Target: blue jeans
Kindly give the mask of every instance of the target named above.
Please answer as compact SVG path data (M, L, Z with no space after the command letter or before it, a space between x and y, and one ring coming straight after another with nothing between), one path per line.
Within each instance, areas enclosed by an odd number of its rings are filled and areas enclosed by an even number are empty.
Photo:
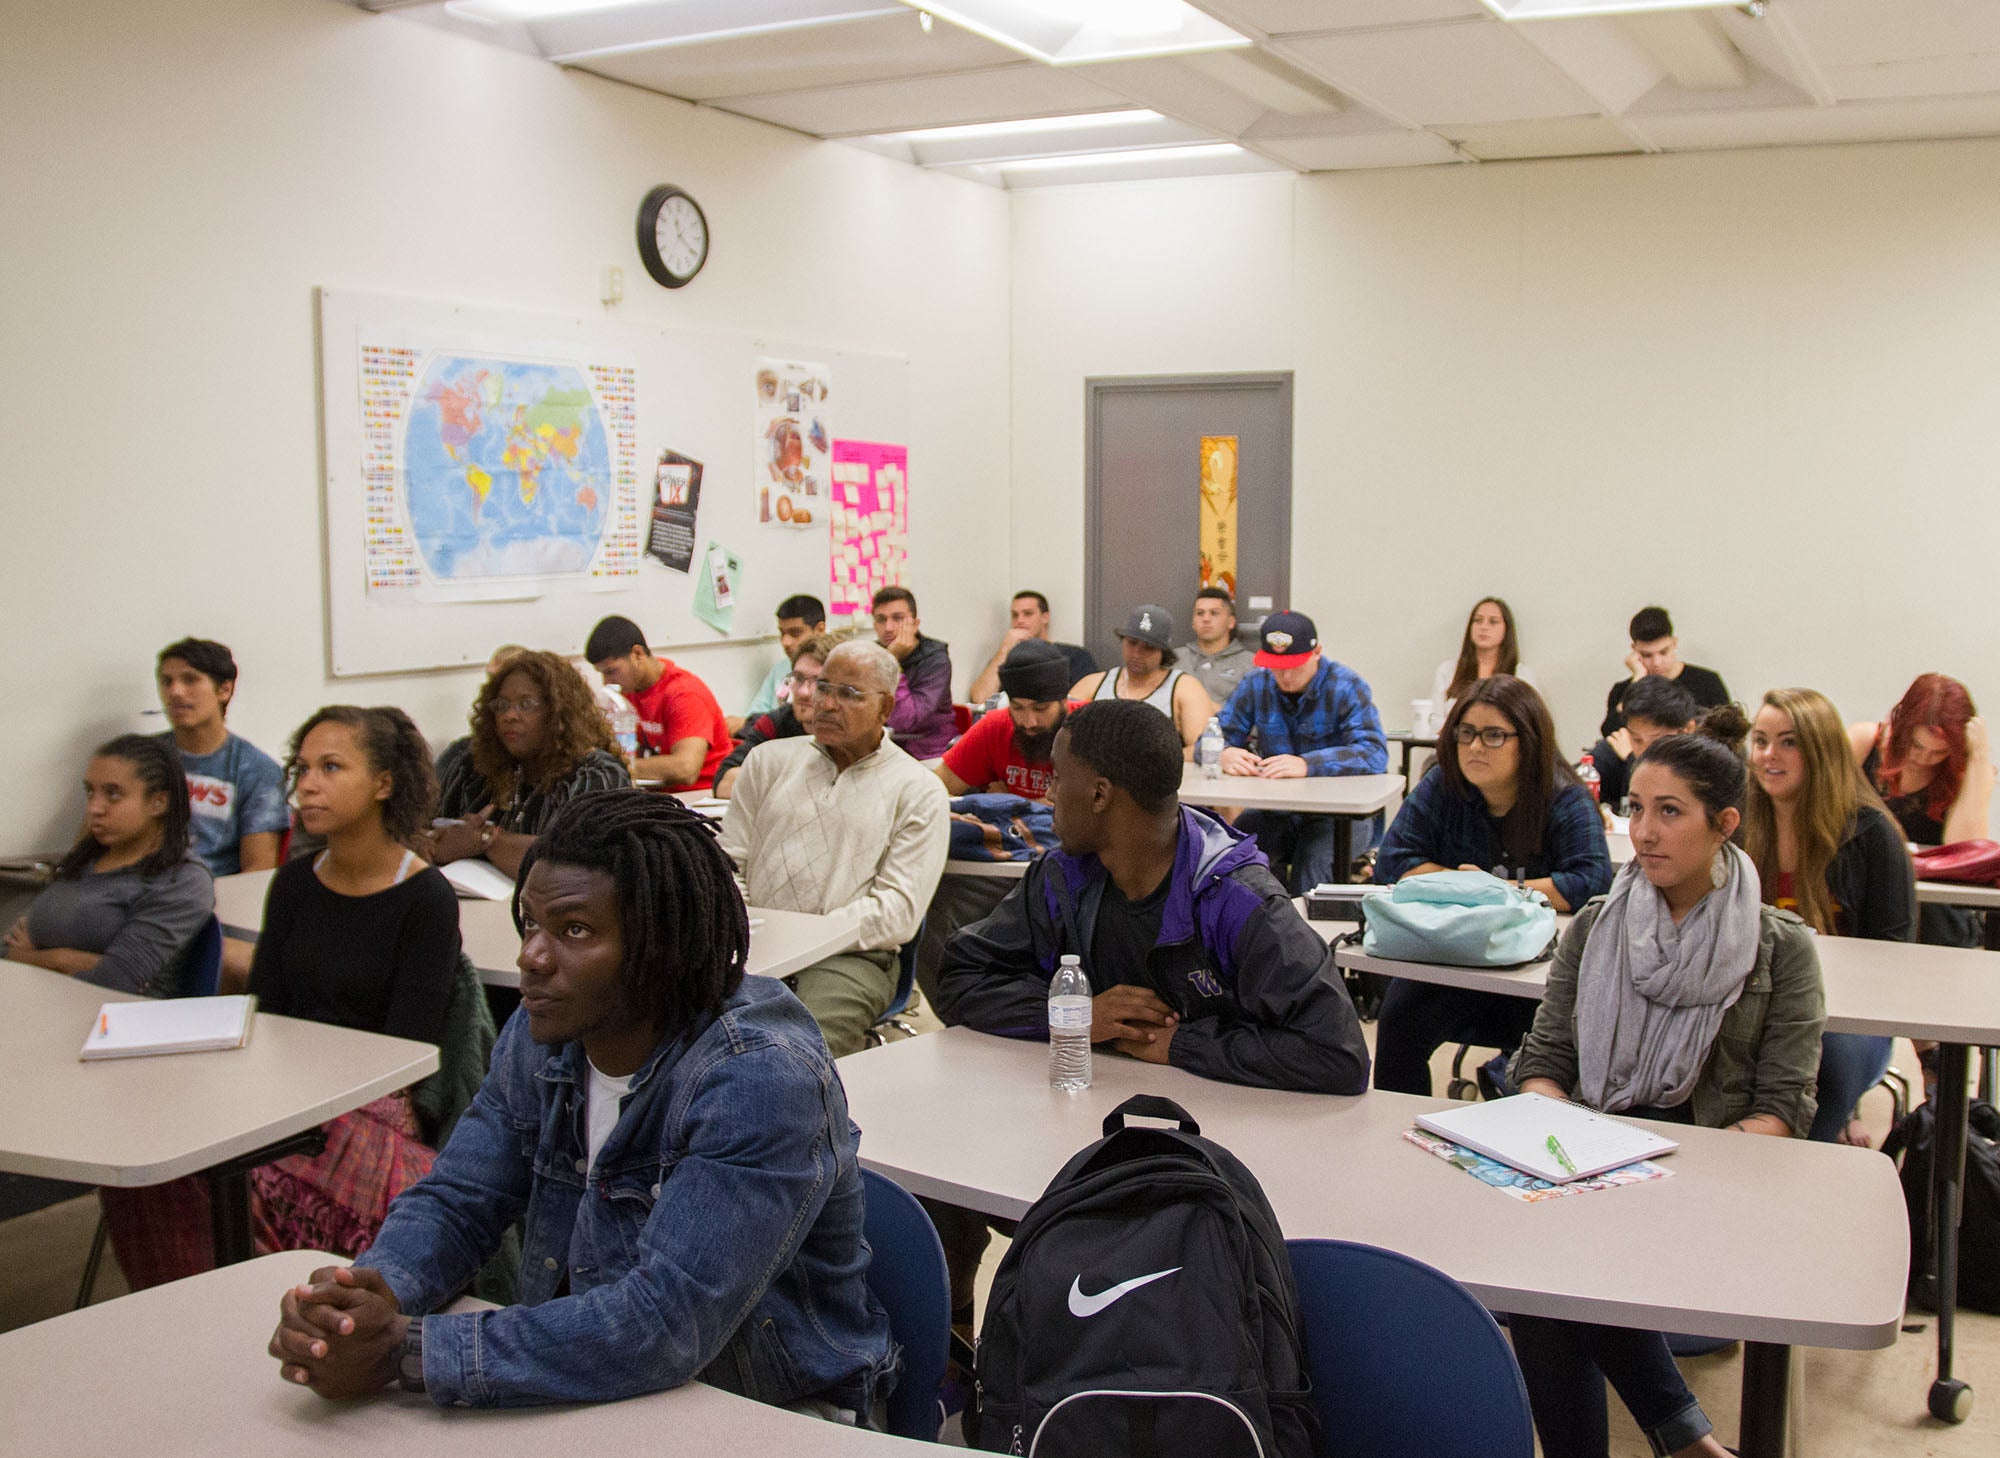
M1818 1108L1808 1137L1819 1142L1836 1141L1853 1115L1859 1098L1880 1080L1891 1059L1892 1038L1840 1033L1827 1033L1823 1035L1817 1090Z
M1292 894L1301 895L1320 884L1345 880L1350 867L1336 875L1334 866L1335 816L1248 810L1234 823L1237 829L1254 835L1273 872ZM1351 853L1357 857L1377 842L1382 830L1382 817L1379 813L1371 818L1352 821Z
M1712 1426L1685 1383L1661 1333L1513 1314L1508 1324L1545 1458L1604 1458L1608 1450L1608 1413L1604 1382L1615 1387L1657 1456L1673 1453L1713 1431Z

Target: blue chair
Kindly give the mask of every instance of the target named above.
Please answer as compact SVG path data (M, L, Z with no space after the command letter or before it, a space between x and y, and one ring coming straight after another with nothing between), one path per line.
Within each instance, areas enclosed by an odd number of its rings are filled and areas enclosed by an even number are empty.
M892 1338L902 1347L902 1375L888 1401L888 1432L900 1437L936 1442L944 1417L940 1391L946 1371L950 1324L949 1278L942 1246L933 1224L915 1197L885 1176L864 1168L861 1172L866 1196L864 1234L873 1252L866 1281L889 1315Z
M185 996L204 997L218 995L223 960L223 930L218 918L212 914L196 937L190 949L185 971L186 987Z
M1466 1289L1446 1275L1412 1258L1375 1247L1339 1240L1293 1240L1286 1243L1301 1300L1309 1367L1322 1429L1321 1454L1383 1458L1533 1458L1534 1436L1527 1392L1510 1346L1490 1315Z
M903 1019L918 999L915 976L917 953L923 937L923 929L920 925L917 935L898 950L898 982L890 1004L876 1020L864 1036L868 1046L882 1046L885 1040L883 1029L893 1028L905 1037L916 1037L917 1030Z

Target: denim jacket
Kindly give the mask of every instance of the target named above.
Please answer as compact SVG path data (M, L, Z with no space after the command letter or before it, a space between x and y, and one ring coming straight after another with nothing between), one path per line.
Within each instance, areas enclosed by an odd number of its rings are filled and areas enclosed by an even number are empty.
M780 1406L809 1396L864 1413L891 1386L896 1357L884 1311L865 1284L864 1194L844 1091L809 1013L780 982L748 976L717 1017L658 1047L634 1077L617 1123L586 1176L586 1065L581 1044L540 1048L518 1012L501 1033L486 1080L427 1176L396 1199L375 1243L357 1262L380 1270L407 1316L434 1312L461 1292L513 1222L523 1222L521 1304L489 1311L425 1316L422 1359L428 1392L440 1405L504 1406L621 1399L699 1379Z

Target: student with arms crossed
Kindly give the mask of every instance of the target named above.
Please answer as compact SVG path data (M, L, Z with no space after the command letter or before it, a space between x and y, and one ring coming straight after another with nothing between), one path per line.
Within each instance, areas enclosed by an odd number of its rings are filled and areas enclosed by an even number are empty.
M1382 884L1448 870L1492 871L1542 893L1561 914L1610 889L1613 876L1604 831L1592 801L1561 758L1551 717L1539 694L1522 680L1503 674L1476 680L1463 688L1440 732L1436 764L1404 801L1378 852L1373 878ZM1375 1087L1425 1096L1431 1093L1429 1058L1441 1044L1454 1041L1511 1052L1534 1021L1533 1000L1396 979L1384 994L1378 1026Z
M810 638L826 632L826 609L819 598L804 594L795 594L781 602L776 609L777 632L782 657L770 667L743 716L727 716L726 724L731 736L740 737L745 727L776 711L784 701L783 688L800 645Z
M1221 712L1219 723L1227 745L1221 756L1222 773L1270 779L1386 773L1387 745L1369 685L1348 667L1322 655L1315 625L1303 614L1286 611L1265 618L1256 665ZM1287 885L1300 895L1320 884L1349 876L1350 868L1333 866L1335 831L1330 816L1252 810L1237 818L1237 826L1256 835L1260 846ZM1379 829L1380 815L1358 829L1353 851L1364 852Z
M1524 1091L1579 1102L1604 1112L1793 1138L1811 1124L1824 998L1812 935L1793 915L1761 903L1757 867L1729 841L1739 824L1745 769L1732 749L1701 736L1682 734L1657 740L1635 766L1631 791L1634 859L1620 870L1609 895L1584 905L1562 938L1532 1030L1512 1064L1511 1081ZM1657 1454L1724 1456L1660 1333L1515 1314L1509 1326L1546 1458L1604 1458L1608 1448L1605 1378L1615 1387Z
M552 653L522 651L503 662L481 687L470 714L471 735L449 747L439 762L438 817L455 823L426 826L416 843L433 866L481 856L512 878L535 835L567 800L598 790L630 787L630 776L587 684L570 662Z
M5 959L35 966L114 990L154 997L185 995L188 952L214 910L213 883L207 869L191 855L189 790L172 748L154 736L122 735L98 747L85 770L85 822L77 840L57 866L52 879L5 935Z
M1751 725L1749 777L1741 843L1760 874L1764 901L1797 914L1819 934L1896 941L1913 941L1917 925L1914 868L1899 827L1856 765L1844 725L1831 701L1807 688L1767 692ZM1818 1112L1808 1131L1812 1139L1867 1145L1867 1138L1854 1114L1860 1097L1880 1079L1892 1055L1890 1037L1828 1032L1822 1041L1817 1090Z
M1146 703L1170 719L1182 739L1184 760L1192 758L1193 746L1217 708L1198 679L1175 665L1175 653L1171 645L1174 628L1172 616L1159 605L1143 604L1133 609L1118 633L1122 659L1119 666L1083 677L1072 685L1067 697L1079 701L1122 701Z
M706 684L695 674L651 653L642 630L628 618L613 615L599 621L586 642L585 657L611 687L621 690L637 712L639 751L627 766L634 779L658 780L668 790L709 788L732 742L720 706Z
M1047 598L1039 591L1023 590L1014 594L1010 602L1010 628L1004 635L996 651L973 681L968 691L968 698L976 705L1005 690L1000 680L1000 668L1013 649L1022 643L1031 641L1049 644L1063 655L1068 666L1069 677L1065 686L1097 671L1096 660L1089 650L1079 645L1051 641L1050 636L1051 613Z
M515 898L523 1001L495 1047L490 1074L428 1176L402 1195L360 1266L323 1268L284 1295L270 1348L285 1378L333 1399L374 1395L394 1381L440 1405L508 1406L621 1399L698 1379L754 1399L863 1423L891 1384L893 1357L886 1316L868 1289L856 1136L838 1079L811 1016L778 981L745 975L749 919L709 826L669 797L614 790L567 804L529 854ZM441 1314L516 1221L523 1225L522 1304L477 1313Z

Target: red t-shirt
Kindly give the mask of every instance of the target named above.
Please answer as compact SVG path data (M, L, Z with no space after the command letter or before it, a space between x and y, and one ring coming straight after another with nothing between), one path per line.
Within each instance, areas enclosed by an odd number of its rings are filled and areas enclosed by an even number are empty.
M1049 761L1031 763L1023 759L1014 739L1015 724L1010 711L1005 707L985 713L943 756L943 766L974 791L983 791L996 782L1007 792L1038 801L1046 799L1053 768Z
M645 755L665 754L682 739L700 737L709 745L698 777L688 785L669 785L668 789L711 788L717 768L733 746L720 705L706 684L696 675L667 660L660 660L664 672L652 687L634 697L633 703L639 719L638 732L640 752Z

